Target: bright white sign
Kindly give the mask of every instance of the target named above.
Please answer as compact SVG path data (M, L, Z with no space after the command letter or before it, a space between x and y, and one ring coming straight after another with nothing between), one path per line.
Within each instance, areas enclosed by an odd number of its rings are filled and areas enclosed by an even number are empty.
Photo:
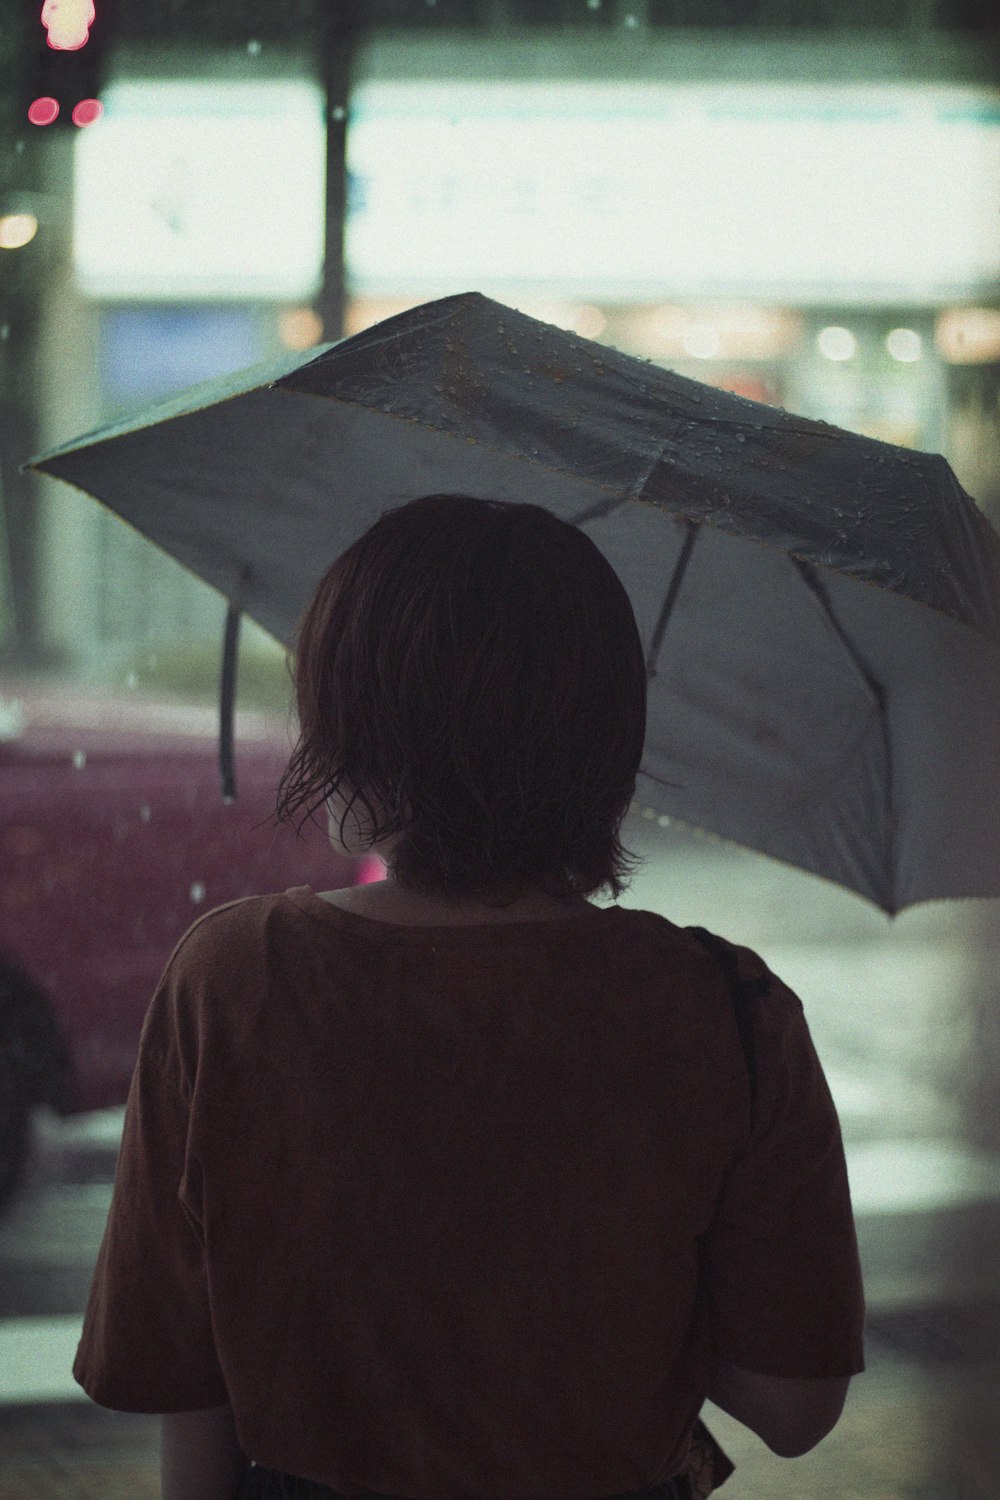
M437 295L471 288L500 294L528 283L556 294L652 299L666 295L769 296L791 301L850 299L921 301L1000 288L1000 92L929 85L842 86L547 82L372 82L359 86L352 104L349 137L352 211L346 232L351 289L370 295Z
M312 296L319 286L324 246L325 130L322 92L309 80L248 82L162 81L114 83L102 97L106 109L102 120L80 131L75 142L73 241L74 270L79 289L95 298L135 300L221 298L293 300Z

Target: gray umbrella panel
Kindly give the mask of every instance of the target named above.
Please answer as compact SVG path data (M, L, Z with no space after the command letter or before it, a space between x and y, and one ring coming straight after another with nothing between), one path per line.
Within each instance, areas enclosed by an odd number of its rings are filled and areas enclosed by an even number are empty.
M583 477L615 494L647 500L730 534L759 541L815 564L914 598L1000 640L1000 540L942 458L870 439L708 386L520 314L473 292L441 300L377 324L278 379L282 389L313 393L426 425L499 453L522 455L535 465Z
M839 577L824 578L825 604L805 584L793 561L761 547L750 562L745 544L707 528L700 532L649 681L647 744L638 785L642 802L690 827L706 829L857 890L889 913L942 894L977 896L1000 894L996 769L1000 762L1000 653L985 639L909 600L899 600L887 611L883 591ZM833 622L850 621L849 636Z
M906 595L1000 640L1000 540L940 455L920 454L815 422L705 385L527 317L477 293L466 293L413 309L303 358L295 354L199 385L114 425L83 435L32 461L31 466L78 483L57 460L79 457L85 445L129 440L164 423L185 423L184 440L195 443L206 485L215 472L223 494L243 453L260 505L280 486L266 477L282 462L281 490L329 465L329 421L270 409L275 389L335 403L335 424L347 424L347 407L404 421L406 442L415 442L417 426L529 465L522 484L533 492L545 468L584 479L613 501L622 495L659 504L689 519L792 554L817 566ZM198 414L205 413L210 433L199 443ZM365 436L363 429L345 432L344 446ZM400 503L415 492L403 485Z
M169 430L140 417L34 463L98 497L290 647L297 621L327 566L390 506L438 489L541 504L588 532L628 589L649 661L649 731L636 794L656 812L841 882L890 912L939 895L1000 895L1000 837L982 796L991 792L1000 750L995 642L1000 549L994 534L941 459L911 454L761 407L615 354L626 370L608 382L613 353L579 385L569 366L528 357L521 371L499 368L490 377L435 374L435 357L477 367L455 318L520 316L476 296L433 303L422 342L420 308L334 347L259 388L249 374L231 378L219 402L170 402ZM731 471L724 496L714 467L697 459L722 430L742 454L772 436L778 447ZM711 411L687 449L678 438L679 401L694 405L688 386ZM906 487L871 521L883 475L899 469ZM846 473L840 502L830 498L836 461ZM398 349L386 330L403 323L405 337ZM863 534L877 537L873 556L864 551Z

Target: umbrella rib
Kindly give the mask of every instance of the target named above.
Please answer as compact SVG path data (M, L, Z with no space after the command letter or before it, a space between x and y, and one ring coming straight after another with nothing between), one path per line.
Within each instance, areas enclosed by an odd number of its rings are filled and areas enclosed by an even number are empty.
M887 862L890 880L894 891L896 876L896 866L893 767L885 691L882 686L872 675L835 617L823 586L813 570L802 560L790 554L790 559L848 657L871 702L877 708L885 763L885 799Z
M220 690L220 764L223 802L232 803L236 797L233 746L237 654L241 615L239 607L230 602L227 611L224 635L223 657Z
M884 716L884 693L881 687L868 670L834 615L824 589L809 566L794 555L790 555L790 559L813 596L826 620L849 657L857 675L862 682L872 702Z
M647 677L651 678L657 675L655 665L666 629L674 608L697 534L700 528L698 524L685 517L679 518L688 530L670 582L652 638L647 658Z
M229 599L225 623L222 667L220 686L220 767L222 783L222 798L225 803L232 803L236 798L234 759L234 720L238 646L244 593L251 576L250 565L244 565L238 583Z

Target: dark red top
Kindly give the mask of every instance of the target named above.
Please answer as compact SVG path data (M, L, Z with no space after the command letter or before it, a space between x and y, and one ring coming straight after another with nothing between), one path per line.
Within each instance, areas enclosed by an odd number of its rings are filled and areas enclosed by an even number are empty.
M242 1448L254 1460L351 1493L368 1490L422 1500L576 1500L648 1487L682 1470L691 1427L705 1398L712 1349L741 1367L782 1377L847 1376L863 1371L863 1291L839 1122L798 998L776 978L754 1006L759 1095L752 1139L745 1065L726 982L698 940L657 913L612 906L549 922L413 928L345 912L301 887L224 904L199 918L175 947L147 1012L129 1099L112 1203L73 1372L92 1400L116 1410L165 1414L231 1403ZM760 957L738 947L741 974L768 974Z

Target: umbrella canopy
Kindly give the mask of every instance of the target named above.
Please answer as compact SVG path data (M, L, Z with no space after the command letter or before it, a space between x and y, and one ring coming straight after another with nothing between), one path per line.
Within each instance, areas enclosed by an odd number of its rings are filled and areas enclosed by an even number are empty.
M649 664L647 738L635 796L655 813L831 879L893 914L923 899L1000 896L1000 833L995 782L1000 759L1000 540L942 458L885 444L715 389L553 327L473 292L427 303L337 343L207 383L39 456L26 466L68 481L98 499L230 600L222 718L230 736L236 620L243 610L286 646L325 569L389 507L437 490L540 504L585 531L614 567L630 596Z

